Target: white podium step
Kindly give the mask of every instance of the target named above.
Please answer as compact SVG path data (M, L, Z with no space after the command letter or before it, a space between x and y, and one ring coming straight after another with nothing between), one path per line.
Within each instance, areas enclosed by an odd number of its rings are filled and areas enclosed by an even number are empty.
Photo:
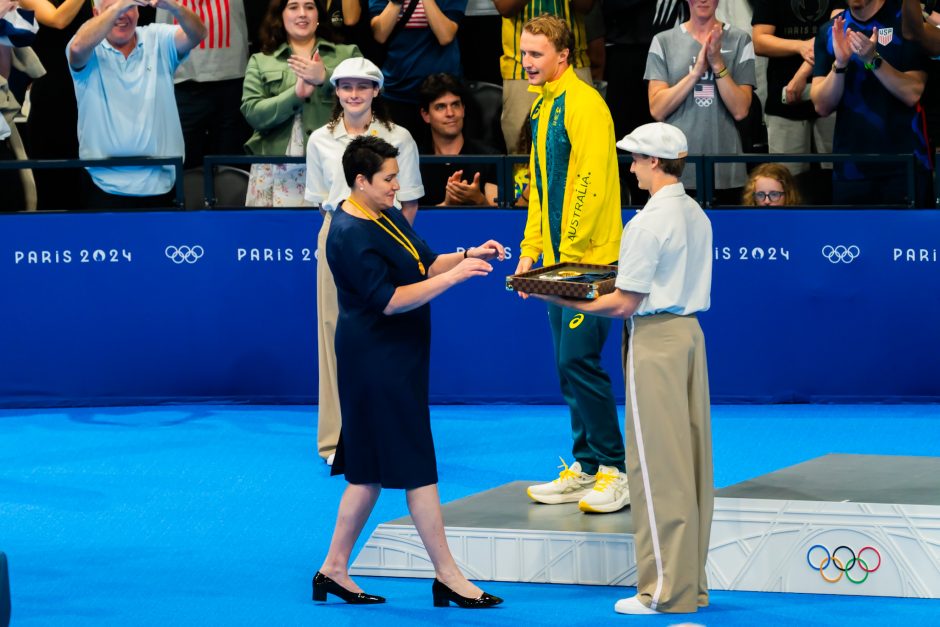
M715 589L940 598L940 458L830 454L717 491L708 566L710 588ZM446 532L454 557L471 579L507 581L631 586L636 583L633 525L629 509L614 514L594 515L581 513L575 504L549 506L530 502L524 488L535 482L517 481L443 505ZM432 578L434 572L410 518L405 517L379 525L354 562L351 574Z

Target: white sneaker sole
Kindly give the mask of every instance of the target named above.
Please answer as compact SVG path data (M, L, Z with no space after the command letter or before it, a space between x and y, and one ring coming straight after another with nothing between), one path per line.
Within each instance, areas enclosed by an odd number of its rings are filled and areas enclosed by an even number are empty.
M579 508L582 512L591 513L614 513L630 505L630 499L628 494L625 497L612 503L604 504L591 504L584 501L583 500L579 501Z
M544 495L533 493L531 488L527 488L527 495L534 501L545 504L559 504L575 502L579 502L585 495L590 493L590 489L583 490L562 494Z

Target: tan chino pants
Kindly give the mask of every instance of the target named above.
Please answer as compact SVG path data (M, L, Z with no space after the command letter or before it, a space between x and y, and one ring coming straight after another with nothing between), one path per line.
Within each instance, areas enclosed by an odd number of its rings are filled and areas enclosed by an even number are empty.
M626 322L623 350L626 392L627 473L630 478L630 485L638 579L637 593L641 602L660 612L692 612L708 604L708 591L705 571L714 501L709 392L704 337L695 316L664 314L636 316Z
M318 234L317 244L317 331L319 390L317 437L318 454L325 459L336 450L341 427L341 415L336 370L335 337L338 314L337 292L332 273L327 262L326 249L327 238L332 218L332 213L323 211L324 217L323 224Z

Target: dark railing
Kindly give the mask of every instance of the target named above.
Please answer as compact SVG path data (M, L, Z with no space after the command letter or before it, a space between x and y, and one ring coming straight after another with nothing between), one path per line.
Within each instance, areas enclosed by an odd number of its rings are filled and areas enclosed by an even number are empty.
M697 201L704 207L710 208L712 204L715 165L722 163L817 163L862 162L900 163L906 166L908 198L910 202L891 206L913 207L916 194L916 157L911 154L889 155L867 154L722 154L718 155L688 155L686 163L695 167ZM184 176L183 161L179 158L122 157L102 160L46 160L0 161L0 170L19 169L56 169L90 167L150 166L173 166L176 171L175 195L177 208L185 208ZM513 169L516 164L529 163L527 155L465 155L453 156L421 155L422 164L484 164L494 167L498 184L497 207L512 208L515 202ZM254 163L291 164L304 164L305 157L241 155L214 155L205 157L203 169L203 208L212 209L218 206L215 191L215 173L218 166L246 166ZM633 161L630 154L618 154L618 163L625 166ZM940 194L940 170L935 175L935 190ZM11 210L0 203L0 212ZM833 205L806 205L831 207ZM940 196L936 204L940 207Z
M88 167L152 166L173 166L175 170L175 200L178 207L184 207L183 171L183 159L178 157L166 158L140 157L119 157L107 159L30 160L0 161L0 170L19 169L68 169ZM8 209L0 204L0 210L7 211ZM77 189L75 193L81 193Z

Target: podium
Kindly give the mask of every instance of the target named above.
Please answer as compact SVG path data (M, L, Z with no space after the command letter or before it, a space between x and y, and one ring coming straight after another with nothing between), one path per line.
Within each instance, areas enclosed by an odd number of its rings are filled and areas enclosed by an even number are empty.
M940 598L940 458L830 454L717 490L707 570L711 589L853 595ZM575 504L543 505L528 500L524 488L538 481L516 481L445 504L443 510L447 538L455 559L471 580L632 586L637 583L632 521L629 508L614 514L584 514ZM433 577L433 569L410 518L404 517L378 525L349 571L358 576Z

